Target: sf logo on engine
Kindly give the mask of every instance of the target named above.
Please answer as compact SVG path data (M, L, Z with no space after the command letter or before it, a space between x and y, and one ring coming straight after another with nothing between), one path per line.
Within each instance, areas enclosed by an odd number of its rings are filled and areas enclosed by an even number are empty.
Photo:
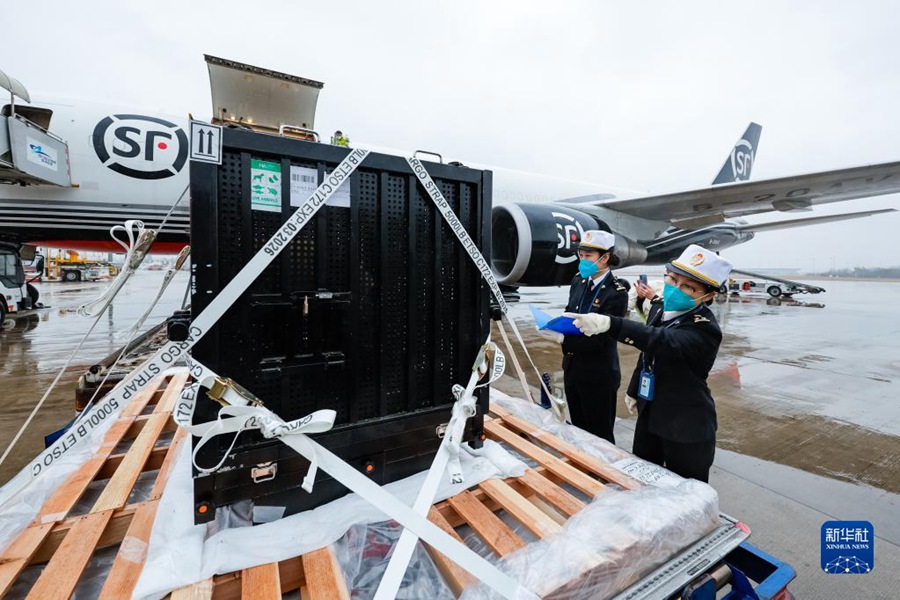
M120 114L106 117L97 124L93 133L92 140L94 149L101 162L110 169L128 177L151 180L167 178L177 174L184 167L188 153L188 142L186 134L178 125L162 119L147 116L130 114Z
M563 213L553 212L552 215L556 222L558 242L558 246L555 261L558 264L566 264L571 263L577 260L577 255L575 250L584 232L580 223L573 217Z

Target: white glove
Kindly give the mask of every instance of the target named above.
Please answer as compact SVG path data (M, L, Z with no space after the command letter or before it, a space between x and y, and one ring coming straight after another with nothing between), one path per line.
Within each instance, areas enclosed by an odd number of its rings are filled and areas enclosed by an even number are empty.
M626 394L625 399L626 407L630 415L636 415L638 411L637 410L637 400L627 395Z
M610 327L610 317L606 315L594 313L583 314L569 313L563 313L563 315L574 319L574 324L585 336L591 336L606 332Z
M564 335L558 332L550 330L538 330L538 334L545 338L558 344L562 344L564 340Z

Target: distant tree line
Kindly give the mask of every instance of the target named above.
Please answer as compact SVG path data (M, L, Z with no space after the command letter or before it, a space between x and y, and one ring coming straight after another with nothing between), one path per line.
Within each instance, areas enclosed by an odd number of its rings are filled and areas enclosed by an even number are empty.
M871 268L857 267L850 269L832 270L822 273L824 276L854 278L900 278L900 266L895 267L879 268Z

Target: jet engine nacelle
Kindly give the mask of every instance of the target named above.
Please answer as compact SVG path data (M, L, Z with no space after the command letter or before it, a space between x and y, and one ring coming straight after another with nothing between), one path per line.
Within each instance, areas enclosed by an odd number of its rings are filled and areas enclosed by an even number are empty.
M492 266L499 283L508 286L543 286L568 285L577 271L577 247L585 231L595 229L611 231L605 222L584 212L565 207L545 204L513 204L494 206L492 213ZM641 245L616 233L615 253L621 258L620 267L644 262L648 251Z

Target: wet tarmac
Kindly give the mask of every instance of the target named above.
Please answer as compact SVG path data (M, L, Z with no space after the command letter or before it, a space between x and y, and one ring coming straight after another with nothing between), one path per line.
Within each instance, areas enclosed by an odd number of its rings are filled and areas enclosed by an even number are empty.
M709 383L718 408L719 424L717 440L720 447L842 480L865 484L900 493L900 321L893 315L900 300L900 282L827 281L827 293L778 299L746 296L719 297L713 308L725 336ZM530 302L554 314L561 312L568 295L566 289L542 288L522 292L522 300L512 310L524 334L528 334L539 367L552 373L555 382L562 388L561 356L558 346L534 334L534 328L527 307ZM634 348L619 344L623 381L628 381L639 354ZM516 379L505 378L499 386L510 393L522 393ZM620 393L619 417L629 418L624 405L624 383Z
M108 284L104 282L38 283L42 303L50 307L27 317L15 319L15 326L0 331L0 386L4 405L0 417L0 452L1 454L91 326L92 320L75 313L80 305L97 297ZM8 480L44 448L43 436L65 425L74 415L76 382L79 376L91 365L122 347L128 340L116 337L119 332L127 329L141 316L157 293L165 271L138 271L118 295L110 312L103 316L11 454L0 467L0 485ZM181 306L188 278L187 273L179 273L169 286L165 294L146 321L142 331L160 322Z
M725 333L717 363L709 381L719 412L718 451L711 483L720 491L721 509L749 523L759 546L797 567L799 577L792 589L802 597L843 598L853 586L822 575L817 566L818 528L827 519L862 519L874 522L879 543L875 561L881 560L860 597L888 597L900 584L900 519L900 393L900 321L893 316L900 299L900 282L826 281L826 294L777 300L764 297L723 297L712 307ZM73 310L99 294L105 284L42 284L42 301L52 307L0 333L0 386L6 406L0 417L0 440L5 447L91 324ZM12 455L0 468L0 483L5 482L43 448L43 436L66 423L73 416L75 380L86 368L124 344L114 333L126 329L143 312L162 280L163 272L140 272L118 297L111 315L105 315ZM533 303L553 314L561 312L567 296L566 288L523 289L521 303L510 305L540 369L553 372L556 385L562 386L560 347L536 335L527 305ZM144 328L159 322L181 305L188 275L180 273ZM617 440L629 449L634 420L620 400ZM628 377L638 357L634 348L619 345L624 379ZM510 394L522 395L518 380L506 374L496 386Z

